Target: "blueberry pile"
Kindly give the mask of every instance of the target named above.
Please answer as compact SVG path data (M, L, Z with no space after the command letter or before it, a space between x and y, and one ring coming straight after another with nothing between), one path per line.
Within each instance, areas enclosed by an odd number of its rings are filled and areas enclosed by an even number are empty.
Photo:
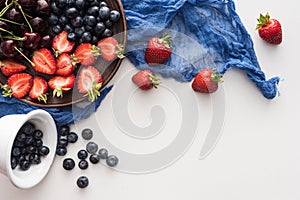
M48 147L43 144L43 133L41 130L37 129L36 128L34 124L30 122L26 122L19 130L13 143L11 154L11 168L16 169L19 165L19 169L23 171L28 171L31 166L35 164L36 165L41 163L42 157L44 157L48 155L50 151Z
M78 166L81 170L85 170L89 168L89 163L94 164L100 163L101 159L106 161L106 164L110 167L114 167L118 164L119 160L115 155L109 155L107 149L103 148L99 149L98 144L93 141L89 141L84 148L79 150L77 153L78 162ZM70 127L66 125L60 128L59 132L60 136L58 142L56 154L60 156L66 155L67 151L67 145L71 141L67 139L72 135L75 135L76 133L70 131ZM64 169L69 171L75 168L76 164L75 160L69 157L64 159L62 164ZM80 176L77 180L77 185L79 188L83 188L87 187L89 183L89 179L85 176ZM84 140L91 140L93 137L93 132L90 128L86 128L82 130L81 135ZM73 143L77 141L78 137L76 134L76 140L72 140Z
M116 10L110 9L106 2L102 1L94 0L53 0L51 3L51 8L52 10L48 20L51 25L53 34L57 34L64 30L68 33L68 40L73 42L76 41L80 43L86 42L95 44L101 39L105 37L109 37L113 35L112 28L113 24L120 20L120 13Z

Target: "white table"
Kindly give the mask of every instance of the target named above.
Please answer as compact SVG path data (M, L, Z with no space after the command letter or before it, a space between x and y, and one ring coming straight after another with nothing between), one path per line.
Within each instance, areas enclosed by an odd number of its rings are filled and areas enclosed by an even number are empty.
M166 199L245 200L264 200L268 199L277 200L300 200L299 184L300 178L300 137L298 125L300 117L299 94L299 76L300 70L298 64L300 39L298 26L300 18L297 1L292 0L280 1L246 1L236 0L236 9L243 22L253 39L257 56L261 66L269 78L278 74L285 80L280 83L280 97L270 101L264 98L253 83L240 71L232 70L225 74L224 81L220 90L213 96L191 93L190 83L178 83L169 79L162 79L162 85L157 89L146 93L136 90L129 78L136 70L126 59L111 82L115 85L95 115L72 126L72 130L78 133L85 127L91 127L96 133L94 140L101 146L109 147L111 153L117 153L116 149L108 145L113 145L123 151L120 161L119 169L128 171L124 172L111 169L102 164L92 165L85 171L79 170L77 166L73 171L65 171L62 167L62 160L66 157L57 157L47 177L38 186L28 190L20 190L11 185L6 177L0 174L1 199L24 200L42 200L65 199L79 200L84 199L129 199L133 200L144 199ZM136 160L129 160L130 155L140 153L149 157L152 153L163 149L175 139L182 121L181 114L186 108L181 105L176 94L177 88L190 94L190 102L183 102L196 105L194 112L198 113L196 132L194 138L182 156L170 165L151 173L143 173ZM158 135L142 139L124 134L124 127L117 125L118 117L128 114L128 119L140 127L151 125L150 109L155 105L153 116L164 117L159 112L157 105L165 112L165 122ZM269 12L271 16L279 19L283 27L283 43L278 46L268 45L259 38L255 28L257 18L260 12L264 13ZM205 159L199 159L199 154L205 138L210 128L212 116L217 112L213 98L218 102L225 100L225 115L222 128L222 135L215 148ZM87 175L91 181L88 188L81 190L75 185L76 179L81 175ZM81 139L76 144L70 145L67 157L76 158L76 153L86 142ZM121 110L112 110L117 107L120 100L124 100L123 105L129 105ZM158 167L164 158L156 157L157 163L151 167ZM131 95L119 96L119 100L114 99L125 90ZM141 174L130 173L135 171Z

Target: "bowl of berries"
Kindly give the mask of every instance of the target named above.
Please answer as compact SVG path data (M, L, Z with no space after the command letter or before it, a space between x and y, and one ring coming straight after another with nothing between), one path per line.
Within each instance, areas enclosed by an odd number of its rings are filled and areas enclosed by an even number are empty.
M30 188L35 186L42 181L47 174L53 162L55 155L55 151L57 143L57 132L55 122L49 113L41 109L37 109L26 114L19 114L7 115L1 118L0 119L1 134L0 157L0 172L7 176L9 179L16 187L24 189Z
M0 80L2 95L7 98L14 97L29 104L41 107L58 107L70 105L84 100L95 101L100 95L100 91L112 78L121 64L127 36L125 14L120 0L105 1L101 0L0 0Z

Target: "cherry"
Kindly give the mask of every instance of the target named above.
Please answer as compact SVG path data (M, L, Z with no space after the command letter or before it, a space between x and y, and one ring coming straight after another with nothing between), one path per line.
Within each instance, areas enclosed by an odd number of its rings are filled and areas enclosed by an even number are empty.
M43 0L37 0L36 12L39 14L48 15L50 15L51 12L51 8L49 3L47 2L49 1Z
M46 35L41 38L39 46L42 48L45 48L50 47L51 43L52 43L52 39L50 35Z
M17 22L18 22L22 19L22 15L16 8L13 8L9 9L6 13L6 15L7 19Z
M31 19L30 19L29 23L31 24L33 31L44 32L47 28L47 22L41 18L39 17L35 17Z
M29 48L35 48L39 45L40 39L41 39L39 34L38 33L30 32L25 32L24 35L24 39L25 39L23 43L24 45L24 47Z
M1 45L0 43L0 48L3 55L7 57L13 57L18 53L16 49L15 50L16 42L14 40L8 39L10 40L6 40L2 41Z

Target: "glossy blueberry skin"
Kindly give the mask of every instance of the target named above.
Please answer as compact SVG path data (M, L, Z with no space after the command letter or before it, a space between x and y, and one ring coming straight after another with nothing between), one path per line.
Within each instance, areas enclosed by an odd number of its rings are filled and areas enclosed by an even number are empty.
M99 12L99 16L102 18L100 19L107 20L109 18L110 14L110 10L107 6L103 6L101 8L100 6Z
M111 167L114 167L118 164L119 160L115 155L109 155L106 160L107 165Z
M75 166L75 161L71 158L65 158L63 162L63 168L66 170L72 170Z
M90 155L89 159L92 164L96 164L99 163L100 159L100 158L99 154L93 154L91 155Z
M68 142L71 143L76 143L78 139L78 135L74 132L70 132L68 136L67 137Z
M106 159L108 156L108 150L104 148L101 148L98 153L101 159Z
M61 156L63 156L67 154L67 148L65 147L58 147L56 150L56 155Z
M85 160L80 160L78 164L78 167L83 170L87 169L89 165L87 161Z
M114 22L114 23L118 21L120 18L120 13L118 11L114 10L113 10L109 12L111 13L110 14L109 17L110 21Z
M82 134L83 139L88 140L92 139L93 135L93 131L91 129L87 128L86 128L84 129L83 129L81 134Z
M62 125L59 129L59 135L62 136L67 136L70 132L70 127L67 125Z
M98 146L95 142L91 141L92 142L88 142L86 146L87 153L88 152L92 154L96 153L98 150Z
M39 153L41 156L45 156L49 154L50 150L47 146L43 146L39 148Z
M86 188L89 184L89 179L85 176L81 176L77 179L77 183L76 181L78 187L84 189L82 188Z
M86 150L82 149L83 150L79 150L77 154L77 157L82 160L86 159L88 156L88 152Z

